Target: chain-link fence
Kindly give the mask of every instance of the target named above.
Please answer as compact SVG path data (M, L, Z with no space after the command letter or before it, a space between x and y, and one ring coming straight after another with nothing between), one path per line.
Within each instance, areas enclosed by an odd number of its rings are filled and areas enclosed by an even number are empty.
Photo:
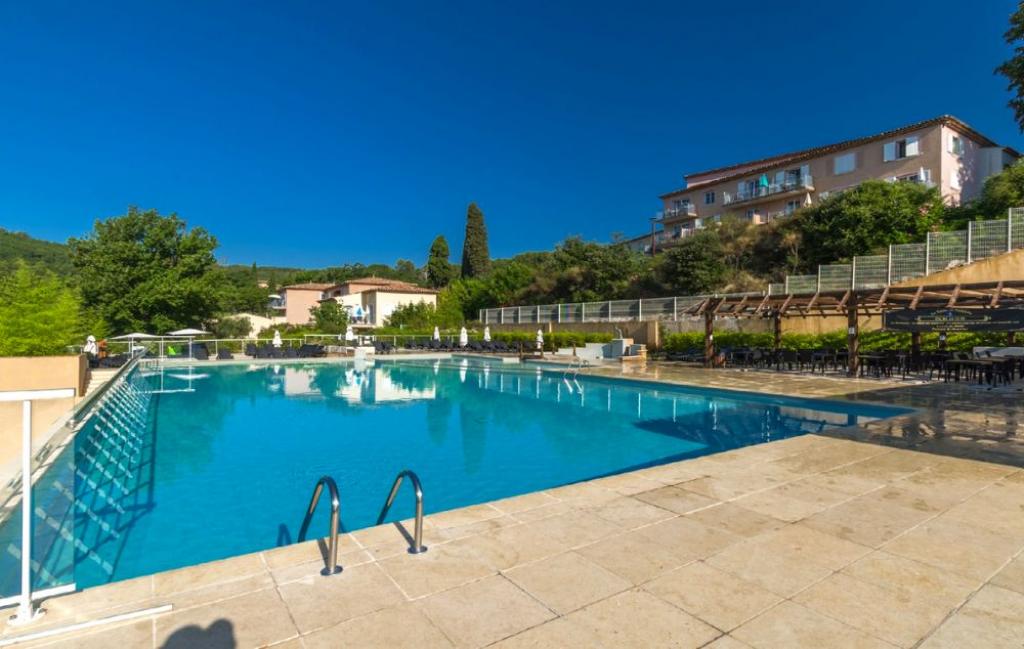
M924 243L893 244L886 255L856 256L852 263L819 266L818 273L811 275L788 275L783 282L772 282L766 288L768 294L802 294L872 288L909 280L1018 249L1024 248L1024 207L1010 208L1007 219L970 222L967 230L929 233ZM481 310L480 317L484 324L608 322L644 320L675 320L711 295L690 296L499 308ZM764 292L729 294L762 298Z

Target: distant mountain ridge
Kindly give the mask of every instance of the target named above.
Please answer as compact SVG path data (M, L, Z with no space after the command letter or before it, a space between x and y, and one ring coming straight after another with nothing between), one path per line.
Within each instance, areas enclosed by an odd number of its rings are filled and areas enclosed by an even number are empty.
M66 244L53 242L34 238L22 232L14 232L0 228L0 270L13 266L19 258L31 264L37 264L45 267L60 275L69 275L72 271L72 267L69 248Z

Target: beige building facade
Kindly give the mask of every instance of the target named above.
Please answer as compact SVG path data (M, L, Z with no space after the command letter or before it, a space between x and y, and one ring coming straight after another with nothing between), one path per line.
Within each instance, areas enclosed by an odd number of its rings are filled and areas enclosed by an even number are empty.
M886 180L892 182L912 182L938 187L946 201L956 205L979 194L985 179L1000 172L1020 156L1015 150L998 144L954 117L946 115L874 135L685 175L686 187L662 195L663 209L655 219L662 229L651 234L645 244L640 236L633 247L639 249L668 245L727 215L732 215L760 224L785 217L832 194L853 188L867 180Z
M309 283L287 286L282 289L281 303L285 312L285 319L288 324L306 324L312 320L310 310L325 300L333 299L341 304L356 323L374 326L382 326L398 306L416 303L425 303L436 306L437 291L397 280L368 277L337 284L323 283Z

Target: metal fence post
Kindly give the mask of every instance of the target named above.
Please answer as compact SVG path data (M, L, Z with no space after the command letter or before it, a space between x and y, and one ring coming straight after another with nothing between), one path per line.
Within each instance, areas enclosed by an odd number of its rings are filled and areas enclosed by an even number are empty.
M925 262L924 275L930 274L930 250L931 232L926 233L925 252Z
M966 242L967 242L966 249L966 262L971 264L972 260L972 253L973 231L973 227L974 221L969 221L968 225Z
M1013 250L1012 231L1012 208L1008 209L1007 228L1007 252L1011 252Z
M853 256L851 262L851 270L850 289L852 290L856 288L856 256Z
M821 287L821 270L822 266L818 265L817 275L816 280L816 293L820 293Z
M522 308L520 305L518 308L517 306L517 311L516 320L517 324L522 323Z
M499 324L504 324L504 308L499 309Z
M537 323L541 323L541 305L537 305L536 308L536 319Z
M585 307L586 303L580 303L581 305L581 322L584 323L586 322L585 317Z
M887 271L887 277L886 284L888 285L892 283L893 257L893 246L891 243L888 248Z
M638 299L638 321L642 321L643 317L642 310L642 299Z
M609 322L613 321L613 320L612 313L613 315L612 306L612 302L610 299L607 303L608 313L608 320Z
M678 297L673 297L673 321L678 321Z
M560 303L556 305L556 321L557 323L561 323L562 304Z

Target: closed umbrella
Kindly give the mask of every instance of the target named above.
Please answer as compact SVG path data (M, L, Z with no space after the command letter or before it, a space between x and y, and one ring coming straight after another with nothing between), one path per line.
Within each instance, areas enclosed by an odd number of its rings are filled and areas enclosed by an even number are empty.
M345 332L344 337L345 342L349 343L353 342L356 338L352 326L348 325Z
M276 348L280 348L283 344L283 342L279 331L275 330L272 342L272 345Z
M440 334L439 329L436 325L433 331L433 340L438 341L440 341Z
M536 341L537 349L542 351L544 343L544 338L543 331L540 329L537 330Z
M484 332L483 335L483 339L486 343L491 341L491 335L490 331L489 326L485 326Z
M467 329L463 326L460 331L459 338L459 347L466 347L468 344L468 334Z

